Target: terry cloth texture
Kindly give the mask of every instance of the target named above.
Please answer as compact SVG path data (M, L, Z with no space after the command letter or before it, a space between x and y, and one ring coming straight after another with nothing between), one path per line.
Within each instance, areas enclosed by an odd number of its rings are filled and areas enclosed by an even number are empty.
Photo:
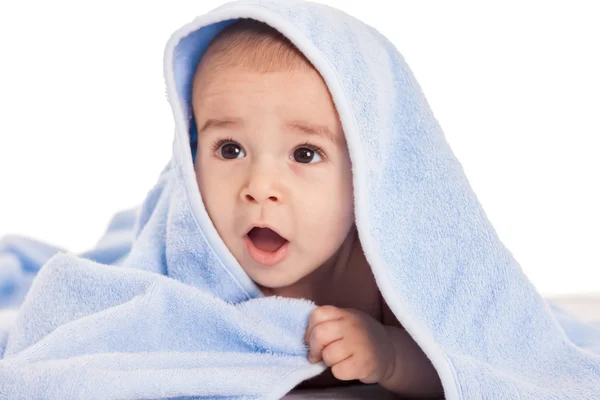
M0 398L13 400L38 398L51 399L277 399L302 381L323 372L325 364L309 364L303 337L313 305L311 301L263 296L221 240L207 214L195 180L193 150L196 129L191 110L191 80L199 59L216 33L241 17L263 21L282 32L301 50L323 76L337 108L346 137L353 169L356 225L365 254L381 292L394 314L431 360L442 381L446 399L600 399L600 334L598 325L578 320L542 298L493 229L416 81L399 51L377 30L337 9L306 1L249 0L226 3L178 29L166 43L163 72L176 126L172 157L140 207L117 214L97 247L79 256L23 237L6 237L0 246L2 305L20 308L13 322L0 336Z

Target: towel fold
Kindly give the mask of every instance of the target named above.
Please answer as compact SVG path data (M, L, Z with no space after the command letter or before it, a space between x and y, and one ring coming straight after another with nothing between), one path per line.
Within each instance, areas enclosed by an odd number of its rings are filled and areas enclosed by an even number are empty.
M443 383L445 399L600 399L600 331L597 325L582 322L542 298L498 236L481 206L412 73L399 51L377 30L334 8L306 1L249 0L226 3L176 30L166 45L164 61L166 86L176 125L172 157L139 207L116 214L101 241L91 250L79 255L24 237L5 237L0 243L0 307L19 308L0 335L0 399L155 399L159 398L214 399L278 399L302 381L323 372L325 364L309 364L303 337L314 304L309 300L264 297L222 241L211 222L199 194L193 166L193 146L196 129L191 110L191 84L195 68L214 35L239 18L255 18L277 28L301 50L321 74L330 91L344 129L353 166L356 225L365 255L381 292L394 314L431 360Z

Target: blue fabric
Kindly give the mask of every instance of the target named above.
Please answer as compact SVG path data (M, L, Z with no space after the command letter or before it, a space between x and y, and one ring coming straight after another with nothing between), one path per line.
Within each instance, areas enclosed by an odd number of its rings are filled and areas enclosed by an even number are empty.
M332 93L347 139L353 169L356 223L365 254L381 291L394 314L430 358L440 376L447 399L600 399L600 324L583 323L541 297L497 235L464 174L409 67L394 46L376 30L334 8L302 1L252 1L230 2L195 19L172 34L165 51L165 79L176 126L172 157L140 207L117 214L97 247L79 256L27 238L7 237L0 243L1 306L19 308L16 318L0 336L0 399L162 399L277 399L303 380L323 372L325 365L308 363L303 337L313 302L262 296L219 237L206 212L195 181L190 143L195 139L190 109L191 78L199 59L214 35L238 17L254 18L271 24L291 39L319 70Z

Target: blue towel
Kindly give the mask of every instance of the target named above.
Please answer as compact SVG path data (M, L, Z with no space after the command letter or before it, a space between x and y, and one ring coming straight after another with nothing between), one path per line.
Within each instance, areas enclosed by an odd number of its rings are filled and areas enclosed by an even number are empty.
M321 73L331 92L345 132L353 168L356 224L363 249L382 293L394 314L431 360L442 381L446 399L600 399L600 326L580 321L542 298L498 236L485 214L412 73L398 50L375 29L336 9L305 1L248 0L226 3L176 30L166 45L164 61L166 86L176 125L172 157L140 206L117 214L96 248L78 255L23 237L6 237L0 245L1 298L3 307L19 307L17 315L0 337L0 399L185 399L278 399L302 381L323 372L325 364L309 364L303 337L314 304L307 300L263 296L221 240L205 211L194 175L192 149L196 132L190 108L191 79L198 61L214 35L238 18L253 18L268 23L290 38Z

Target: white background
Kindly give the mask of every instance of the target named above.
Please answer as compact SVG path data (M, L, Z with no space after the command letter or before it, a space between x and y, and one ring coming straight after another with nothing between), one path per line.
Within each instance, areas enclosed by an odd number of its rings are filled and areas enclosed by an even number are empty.
M600 77L600 13L594 1L529 2L423 1L339 1L321 1L350 13L379 30L395 44L410 65L486 213L502 240L541 294L550 295L600 291ZM207 0L155 2L121 1L85 2L51 1L0 2L0 237L10 233L26 235L77 252L91 248L102 234L113 212L141 203L170 156L174 126L163 80L163 50L173 31L222 3Z

